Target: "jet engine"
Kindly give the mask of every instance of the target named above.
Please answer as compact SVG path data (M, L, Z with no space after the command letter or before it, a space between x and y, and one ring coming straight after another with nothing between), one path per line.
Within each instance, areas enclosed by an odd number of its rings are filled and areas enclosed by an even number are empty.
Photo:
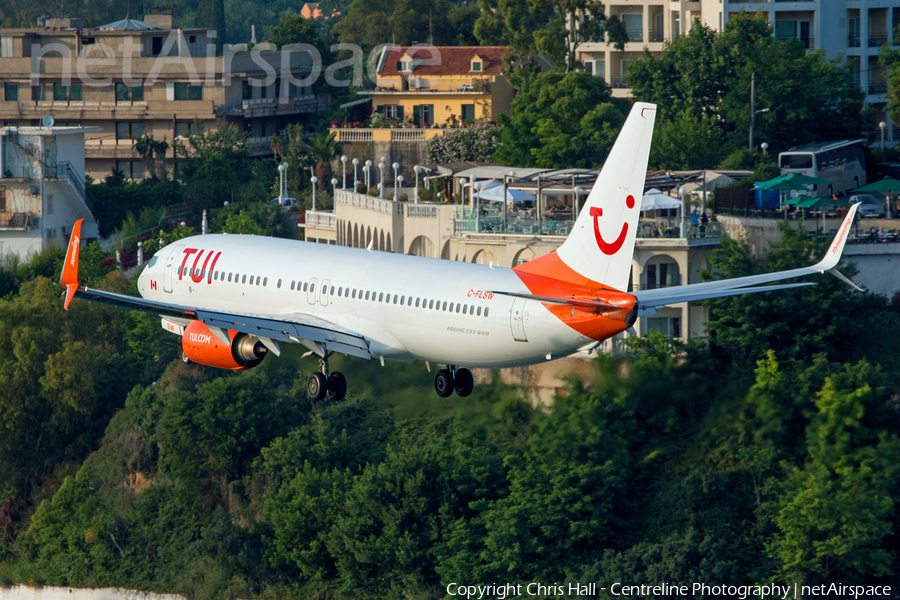
M267 354L268 350L258 337L230 330L226 331L231 344L225 344L215 335L199 320L194 320L189 323L185 330L182 338L183 360L208 366L233 370L245 370L257 366Z

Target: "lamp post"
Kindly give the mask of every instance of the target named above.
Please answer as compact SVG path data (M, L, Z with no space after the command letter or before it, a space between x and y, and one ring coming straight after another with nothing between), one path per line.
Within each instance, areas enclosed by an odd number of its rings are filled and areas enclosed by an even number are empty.
M384 176L383 172L386 165L383 159L378 165L380 173L380 179L379 190L380 188L379 198L384 198Z
M882 121L878 123L878 125L880 129L881 139L880 143L880 147L882 154L884 151L884 137L886 125L886 122Z
M333 187L333 193L337 192L336 191L336 187L338 182L337 178L332 178L331 182Z
M460 195L461 201L461 210L462 218L465 219L465 187L468 181L467 178L464 177L460 179L461 191Z
M763 156L766 156L767 152L767 150L769 146L767 142L763 142L760 146L762 150Z
M285 183L286 172L289 167L288 163L284 162L278 166L278 170L280 174L279 204L283 206L284 204L284 198L286 190L286 181Z
M578 219L579 207L580 196L583 190L579 185L574 188L575 194L574 219Z
M764 113L769 111L769 108L755 110L755 73L751 73L751 92L750 115L749 143L748 147L752 152L753 148L753 140L755 121L755 115L758 113Z
M348 159L346 155L341 155L342 169L342 189L346 189L346 164Z
M359 163L359 162L358 158L353 158L352 161L353 166L354 170L354 181L353 192L357 192L358 181L357 180L357 167Z
M367 168L366 173L366 185L367 191L371 185L370 181L371 175L370 176L372 165L373 167L373 162L370 160L366 160L365 164Z
M681 197L682 203L682 209L680 229L681 231L681 238L686 238L686 218L687 207L686 202L687 188L683 186L679 188L679 193Z
M368 194L369 182L369 168L367 165L363 165L362 170L363 170L364 178L364 184L366 189L364 193Z
M396 190L397 186L396 183L398 175L399 163L395 162L391 165L394 171L395 191L394 200L398 199Z
M318 180L317 176L312 176L310 180L312 184L312 208L314 212L316 211L315 192L316 188L316 184Z
M398 185L396 182L399 182L399 187L402 188L404 179L402 175L399 175L396 180L395 184L395 200L399 201L398 189Z
M415 184L414 199L414 203L418 205L419 199L418 193L419 183L419 173L421 172L421 168L419 165L415 165L414 170L416 177Z

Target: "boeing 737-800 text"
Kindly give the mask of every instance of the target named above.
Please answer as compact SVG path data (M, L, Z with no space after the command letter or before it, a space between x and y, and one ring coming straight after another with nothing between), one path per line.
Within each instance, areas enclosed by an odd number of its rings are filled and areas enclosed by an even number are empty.
M255 366L269 353L280 354L279 342L301 343L320 358L320 371L309 376L307 389L310 397L340 399L347 389L343 375L328 372L328 357L335 352L366 359L431 362L448 365L437 373L434 386L440 396L470 394L474 383L468 367L497 368L529 365L590 348L633 325L637 317L669 304L808 285L804 283L768 286L762 284L826 271L837 266L857 207L850 210L824 260L811 267L755 276L629 293L628 283L656 109L655 104L635 103L568 238L557 250L513 269L264 237L235 235L204 235L183 239L157 252L138 279L139 298L80 287L77 278L81 222L74 226L60 283L66 290L66 308L74 297L160 314L163 328L182 336L183 360L237 371Z

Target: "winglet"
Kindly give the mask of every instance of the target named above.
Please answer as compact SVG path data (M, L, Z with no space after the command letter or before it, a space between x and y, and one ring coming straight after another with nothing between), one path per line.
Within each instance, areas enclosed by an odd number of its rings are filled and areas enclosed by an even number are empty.
M820 262L813 267L818 272L823 273L836 267L841 258L842 253L850 234L851 227L858 208L861 203L858 203L851 206L826 255Z
M79 286L78 281L78 267L81 237L81 227L84 219L79 219L74 224L63 267L60 282L61 285L66 288L66 296L64 307L67 311L70 303Z

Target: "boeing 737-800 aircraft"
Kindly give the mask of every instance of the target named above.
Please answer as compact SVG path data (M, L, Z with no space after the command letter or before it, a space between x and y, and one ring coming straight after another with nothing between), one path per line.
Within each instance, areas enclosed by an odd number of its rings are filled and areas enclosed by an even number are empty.
M347 384L341 373L328 373L328 357L335 352L366 359L430 362L448 365L436 374L435 389L442 396L471 394L474 379L467 367L498 368L528 365L585 350L632 326L637 318L667 304L810 285L806 282L765 287L761 284L832 270L839 261L857 206L850 210L825 258L815 266L770 274L629 293L627 288L656 110L655 104L635 103L569 236L557 250L513 269L272 238L238 235L204 235L183 239L157 252L137 280L141 298L88 289L77 282L81 222L74 226L60 282L66 290L66 309L74 296L161 315L163 328L182 336L183 360L237 371L254 367L269 353L280 354L279 342L299 342L320 358L320 371L309 376L307 388L311 398L342 398Z

